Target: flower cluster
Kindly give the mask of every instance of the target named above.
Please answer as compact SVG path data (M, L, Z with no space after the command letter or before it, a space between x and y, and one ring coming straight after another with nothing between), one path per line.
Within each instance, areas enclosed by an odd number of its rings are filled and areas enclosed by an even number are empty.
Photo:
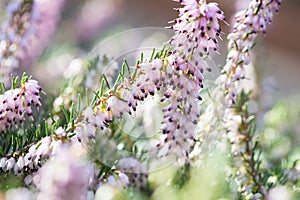
M175 31L175 35L170 42L174 47L170 55L165 60L165 75L162 85L166 90L161 101L167 104L164 108L164 119L163 123L161 141L158 145L167 148L166 154L171 152L180 158L185 158L188 162L189 153L194 145L196 135L195 130L195 126L198 122L200 114L200 106L198 101L202 99L198 93L203 87L203 75L204 71L211 71L211 69L202 58L203 54L208 54L210 49L217 50L217 39L220 35L221 31L219 21L225 21L224 14L215 3L207 3L204 1L188 0L179 2L184 6L179 9L179 16L171 27Z
M273 13L278 10L281 1L264 1L252 0L247 8L241 11L236 15L233 27L233 32L228 35L229 42L228 46L229 52L227 57L227 61L222 73L215 82L217 86L212 93L214 100L208 106L205 112L201 117L199 129L203 134L199 136L199 140L204 140L203 135L213 135L217 131L225 136L231 144L231 150L233 157L233 165L236 170L234 173L238 181L240 187L240 191L245 198L260 198L266 194L266 189L261 183L261 177L257 171L256 160L254 160L254 150L255 142L252 138L253 126L253 116L249 113L248 109L249 93L245 93L246 88L242 85L241 80L246 77L246 72L249 73L251 67L250 62L250 51L254 44L254 40L260 32L265 33L267 24L272 21ZM251 83L255 82L252 77ZM199 149L203 148L200 143Z
M3 171L7 173L11 171L12 171L16 174L19 174L25 171L28 172L33 172L37 170L41 165L42 163L42 159L47 158L50 156L51 152L50 147L52 146L53 138L49 136L40 140L37 144L33 144L33 145L29 147L28 152L24 155L20 155L18 158L17 156L5 157L1 158L0 163L0 167L1 171ZM31 182L31 178L29 177L28 176L28 181ZM25 182L29 183L25 180Z
M61 127L57 128L54 135L45 137L35 144L33 144L23 151L23 155L13 154L0 159L0 170L7 172L13 171L16 175L24 172L29 173L37 171L42 165L44 161L57 155L59 147L65 144L77 144L78 142L86 144L91 140L95 138L97 128L98 129L103 130L108 128L108 124L113 120L113 117L120 117L125 111L129 112L129 107L127 103L113 95L110 91L108 96L103 96L98 102L94 109L90 107L87 107L82 114L82 119L78 119L71 131L72 136L68 138L67 132ZM33 85L38 82L29 79L20 89L25 93L24 95L20 94L20 97L25 99L21 102L25 102L24 107L32 105L30 104L40 105L40 98L35 98L31 97L32 93L36 95L35 93L40 94L41 88ZM32 181L32 177L28 176L24 183L28 184ZM119 105L119 107L115 107L115 105Z
M53 135L44 137L37 142L24 147L24 149L20 149L21 154L18 152L4 156L4 157L0 158L0 170L7 173L12 172L17 175L22 174L28 175L24 178L25 185L31 184L33 178L31 174L39 169L46 160L59 154L60 147L66 144L74 144L78 141L71 137L68 141L67 138L67 134L61 126L55 130L55 132Z
M242 92L237 99L236 105L236 109L227 108L225 112L226 119L225 124L228 139L231 144L231 149L233 160L233 164L235 176L236 180L239 185L239 191L244 197L249 198L262 197L267 194L267 190L262 182L262 177L259 171L259 161L256 155L256 151L257 141L255 141L254 132L254 116L248 112L249 94Z
M172 56L170 56L168 61L169 65L166 67L171 69L172 74L164 79L163 88L167 88L161 101L167 105L163 109L164 114L164 118L162 128L161 142L158 145L168 149L167 154L174 153L176 157L180 158L184 157L188 158L188 153L193 146L194 140L196 134L194 130L194 126L197 122L199 117L200 111L200 106L198 101L202 99L199 95L199 91L203 85L197 85L197 80L193 77L189 75L183 74L184 72L174 69L176 66L176 62L171 60ZM183 65L187 65L184 62Z
M37 81L31 79L26 81L22 84L20 88L12 89L7 91L2 95L0 95L0 131L3 132L10 129L15 125L24 121L25 113L33 121L33 117L32 106L39 107L41 106L40 97L40 93L42 90Z
M179 17L171 23L176 23L170 27L176 32L175 36L171 39L171 43L176 46L175 51L179 53L180 57L184 59L190 59L191 55L199 55L208 54L210 49L217 51L218 45L217 46L218 38L221 34L221 30L218 20L225 21L225 17L223 11L219 8L217 3L208 3L204 0L199 1L193 0L176 0L184 6L179 9ZM198 60L198 56L196 56L194 62L195 64Z
M250 51L254 45L254 41L257 36L260 32L266 33L266 29L268 24L272 21L273 17L273 13L278 11L281 0L252 0L249 5L247 9L241 11L236 14L235 19L236 21L233 26L233 32L228 35L229 42L228 46L230 50L227 57L227 61L224 67L224 76L220 77L224 85L223 86L226 91L226 101L235 104L236 96L241 90L238 83L240 80L245 78L245 68L250 62Z
M124 82L124 93L123 97L127 100L129 106L132 110L132 111L136 111L136 108L138 104L138 101L142 101L150 95L152 96L156 93L155 92L160 90L162 86L161 84L161 80L164 75L161 73L163 65L163 63L162 59L155 59L151 62L145 62L141 64L140 64L136 67L139 69L138 73L135 78L136 78L135 84L130 84L128 81ZM130 114L132 112L130 111L129 111Z
M200 115L200 106L198 101L201 100L199 92L203 87L202 79L204 71L210 71L210 68L201 57L203 53L208 53L209 50L217 48L217 38L220 34L219 20L225 20L223 13L217 6L217 4L206 4L206 2L188 1L193 3L191 8L188 2L181 2L185 7L179 10L180 16L172 27L177 34L171 39L171 44L175 45L173 50L167 55L139 64L133 68L137 71L126 79L122 73L122 80L115 90L109 90L99 99L93 113L91 109L86 115L90 121L88 125L84 124L75 131L82 133L90 133L85 138L94 137L95 131L93 124L103 129L112 121L114 117L121 117L126 111L130 114L136 111L139 101L145 100L149 95L153 95L159 91L163 95L161 101L163 104L164 119L162 123L162 132L158 146L168 149L164 155L171 153L170 149L172 149L178 159L182 157L188 158L188 153L193 146L196 134L194 129ZM183 19L185 12L198 13L197 16L191 15L187 19ZM194 26L194 32L187 32L191 26ZM189 47L194 46L192 51L185 52L186 48L191 48ZM78 130L82 128L87 131ZM77 136L82 137L78 132ZM181 44L176 46L177 42Z
M254 156L255 141L253 141L253 116L248 112L249 94L251 93L245 93L245 88L241 84L241 80L246 77L246 71L249 71L250 57L250 51L254 44L254 40L260 32L265 34L267 25L272 21L273 13L278 11L281 0L276 0L272 1L266 0L252 0L247 8L237 13L233 27L233 32L228 35L229 42L228 46L230 50L227 57L226 65L224 66L223 73L217 80L218 86L218 90L224 92L224 99L223 99L225 111L225 125L227 132L227 136L231 144L231 149L233 156L233 164L237 171L237 178L241 187L240 190L244 197L258 198L266 195L266 189L261 182L261 178L257 170L256 163Z

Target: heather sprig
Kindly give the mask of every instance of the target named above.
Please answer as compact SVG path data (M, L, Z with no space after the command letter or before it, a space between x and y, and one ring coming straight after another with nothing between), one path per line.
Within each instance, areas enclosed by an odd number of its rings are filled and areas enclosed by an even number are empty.
M232 159L234 169L233 176L235 177L239 187L238 190L244 198L249 199L253 198L258 199L266 196L267 192L265 185L264 178L267 178L262 176L262 172L260 168L261 163L260 156L258 148L259 144L255 135L255 116L249 112L249 93L246 93L242 90L238 97L234 108L228 109L226 111L226 118L227 136L229 140L231 145Z
M194 41L184 40L184 45L194 45L195 49L191 52L186 52L182 54L180 45L157 53L147 61L141 60L134 66L129 66L125 61L114 85L110 86L104 76L102 79L100 89L95 92L95 96L90 105L86 107L82 113L74 117L74 106L69 107L72 112L68 113L61 107L68 124L65 131L60 127L54 132L56 133L42 139L40 143L34 144L24 156L25 162L17 168L18 173L24 170L35 171L48 159L56 155L56 144L64 143L70 145L74 143L79 143L83 145L87 145L96 138L97 132L109 132L113 131L111 124L117 119L122 117L125 112L133 114L136 110L140 101L144 101L149 95L152 96L156 93L162 94L161 101L163 105L164 118L162 126L162 132L158 146L162 147L162 152L168 149L165 154L160 152L160 157L174 152L177 159L183 159L183 163L189 162L189 153L195 142L195 133L194 129L199 117L200 107L198 102L201 98L199 92L203 86L202 79L204 69L210 71L209 67L201 57L200 52L207 41L212 42L216 45L216 38L220 31L218 23L218 19L224 20L222 13L216 6L216 4L207 4L203 2L196 5L202 6L201 15L205 16L199 24L199 35L202 31L206 38L202 40L194 38ZM178 34L187 38L192 37L193 33L181 31L188 28L180 25L175 28ZM7 160L18 159L24 159L21 155L19 158L2 158ZM171 42L179 41L175 35ZM196 24L198 19L191 18ZM9 166L16 166L13 161ZM198 42L201 45L197 51ZM193 58L191 63L189 58ZM8 167L7 163L4 167Z
M281 1L261 1L253 0L246 9L239 12L235 17L235 21L233 27L233 32L228 35L229 42L228 45L229 52L228 53L226 65L224 66L223 73L219 78L218 82L219 86L224 92L225 98L223 101L225 104L225 126L227 130L227 134L228 138L231 143L231 149L233 156L233 166L237 169L237 173L236 177L240 185L242 196L245 198L261 198L267 196L267 191L262 180L259 167L259 161L256 160L258 155L256 151L257 143L253 134L253 127L255 123L254 118L249 115L248 106L250 93L246 94L240 81L246 77L246 72L247 68L250 63L250 51L254 45L255 39L260 32L265 34L267 25L272 22L273 17L273 13L278 11ZM238 97L240 101L236 101Z
M216 3L206 3L206 1L199 1L191 0L189 1L178 1L184 6L178 9L179 13L179 17L173 21L171 28L175 31L175 35L171 38L170 42L173 47L171 54L166 60L166 75L163 79L163 85L166 90L162 101L168 104L163 108L164 114L164 118L162 130L163 132L160 146L165 146L165 154L174 153L176 157L182 159L183 163L190 162L189 153L193 149L197 135L195 128L199 120L201 109L199 101L202 100L199 93L203 87L203 72L212 70L203 58L204 54L208 54L210 50L217 50L217 43L221 33L219 21L226 21L223 12Z
M20 81L18 76L17 78L12 77L12 86L10 90L6 90L3 82L1 86L2 93L0 96L1 101L0 110L1 143L1 154L3 155L9 151L15 151L21 148L24 143L24 139L20 130L22 126L23 127L34 120L34 110L39 110L41 106L41 97L40 97L42 90L37 81L32 79L24 74L23 75ZM31 140L30 138L27 138L25 143ZM27 131L25 135L29 134Z
M226 64L223 69L224 76L219 77L221 79L220 83L225 88L226 94L226 99L229 104L235 104L235 99L241 89L239 85L240 80L245 79L245 71L248 65L251 61L250 54L251 50L255 44L255 40L259 33L266 33L267 25L271 23L273 19L273 14L278 11L282 0L252 0L249 5L246 9L239 12L235 15L235 21L233 25L233 31L228 36L228 47L229 51L227 56L227 60Z
M211 94L213 98L212 102L208 105L205 111L202 115L199 125L199 132L198 141L205 140L205 136L212 136L218 138L220 134L229 140L231 144L231 151L233 159L233 166L236 170L233 177L237 179L241 194L243 198L261 198L267 196L267 190L265 186L265 179L261 178L260 162L257 150L258 146L255 135L255 117L248 110L248 106L251 92L244 92L250 90L242 84L242 80L246 78L246 70L249 70L251 61L250 52L255 43L255 40L259 33L265 33L267 25L273 20L273 13L278 11L281 1L259 1L253 0L245 10L238 12L233 23L233 31L228 36L228 53L226 63L221 74L216 81L216 87ZM201 151L201 142L197 143L194 155L197 157L197 153ZM248 81L254 81L253 78Z
M172 22L171 29L176 33L163 49L146 58L143 53L134 65L125 59L121 65L119 73L114 73L119 64L102 55L87 59L76 59L72 61L64 75L67 80L63 90L54 101L50 110L42 106L41 95L42 90L37 81L25 76L21 80L13 77L10 90L5 89L5 84L1 84L0 107L0 131L2 131L0 145L0 175L4 177L13 175L22 181L20 185L30 189L32 193L23 188L15 190L27 196L33 196L38 199L96 199L106 195L117 197L122 194L131 195L135 193L142 196L155 197L166 184L171 197L186 198L192 185L210 190L218 185L228 184L221 191L229 194L209 194L205 197L219 197L249 199L272 199L281 184L296 184L300 176L297 159L288 169L277 170L268 159L267 147L260 143L260 139L257 135L255 116L250 110L252 94L242 83L246 77L252 61L250 52L259 33L266 33L267 25L273 20L273 13L278 11L281 0L252 0L247 8L236 15L232 32L228 36L228 54L225 67L215 82L216 88L208 94L208 99L202 94L207 90L205 77L205 73L213 70L205 59L214 51L218 53L218 43L221 38L220 22L226 23L223 11L214 3L208 3L204 0L175 0L183 6L177 10L180 16ZM139 111L149 106L149 100L157 100L162 117L159 131L146 128L137 123L132 126L126 123L139 115ZM34 14L35 5L55 5L48 1L24 1L8 8L17 24L22 13L20 9L25 2L29 3L27 13ZM159 170L160 161L174 161L169 165L175 173L163 183L164 177L159 177L154 184L148 176L152 171ZM48 15L52 20L50 24L56 24L63 1L55 1L56 12ZM43 26L39 29L30 16L24 19L28 27L37 32L43 30ZM209 150L205 147L217 144L215 151L204 158L201 153ZM230 144L229 156L225 153L227 146L220 142L219 137L228 140ZM147 131L152 133L151 139L143 137ZM20 38L28 37L24 32L18 32ZM217 169L212 169L220 163L223 173ZM138 129L139 137L133 134ZM284 165L285 160L281 158L280 163ZM225 183L225 173L229 174ZM230 194L229 187L235 192ZM14 45L12 40L9 49ZM12 56L18 55L11 51ZM8 29L14 29L14 24Z
M25 185L31 185L33 179L37 172L43 165L48 160L54 159L58 155L58 151L62 146L70 148L74 145L78 145L84 148L95 141L96 133L115 130L110 126L116 118L120 118L124 112L129 112L129 104L120 97L124 97L122 91L127 82L125 78L125 68L119 73L119 78L115 84L115 91L106 86L105 78L103 76L102 79L100 89L96 92L93 99L90 104L85 106L85 109L81 112L72 106L69 113L62 105L63 112L67 123L64 127L65 129L56 125L60 122L57 121L50 125L51 128L48 136L41 138L39 141L30 143L16 151L9 154L5 154L1 159L1 170L7 173L11 172L23 176ZM130 79L132 82L141 75L133 70ZM106 177L94 178L96 183L102 181ZM101 169L106 167L105 163L103 163L98 166ZM128 169L130 174L134 173L133 169ZM125 170L125 168L120 163L120 169ZM158 52L155 57L164 54ZM118 109L115 109L114 105L119 105ZM48 126L44 126L43 130L49 128ZM145 185L145 181L143 181L142 185ZM147 172L144 168L143 173ZM33 90L34 86L29 88ZM138 180L135 184L139 184ZM111 169L113 166L109 166Z

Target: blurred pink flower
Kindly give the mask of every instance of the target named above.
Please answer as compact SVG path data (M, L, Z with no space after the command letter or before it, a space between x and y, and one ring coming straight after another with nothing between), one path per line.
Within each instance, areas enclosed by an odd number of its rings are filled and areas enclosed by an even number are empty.
M34 176L33 180L39 191L37 195L37 199L47 199L51 200L60 199L68 200L79 199L77 200L84 199L88 191L88 187L89 179L91 175L92 171L90 165L82 160L82 151L84 152L83 148L78 144L70 147L67 145L62 145L59 150L59 156L54 157L48 161L39 169L38 173Z
M21 67L28 67L33 61L35 59L40 56L45 48L56 29L65 0L35 0L33 5L33 9L32 13L35 21L32 22L35 27L33 34L30 38L32 38L28 42L29 48L24 51L24 55L22 56L22 60Z
M81 9L79 17L76 20L76 24L74 28L78 39L82 41L82 40L86 40L96 35L102 27L106 25L113 19L112 16L116 15L121 1L119 0L90 0L92 1L87 1Z
M2 25L0 35L0 70L1 80L7 85L9 85L9 78L11 73L15 74L19 71L24 71L25 67L31 65L32 61L40 55L46 46L51 35L54 31L61 12L64 0L58 0L54 1L48 0L38 0L34 1L15 1L7 5L8 20Z

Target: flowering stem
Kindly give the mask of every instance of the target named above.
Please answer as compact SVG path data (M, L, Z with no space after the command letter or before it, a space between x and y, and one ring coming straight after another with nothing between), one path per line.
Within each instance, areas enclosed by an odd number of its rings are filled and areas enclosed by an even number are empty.
M249 180L245 182L241 181L241 190L242 194L246 197L249 195L256 195L260 194L265 196L267 192L263 181L259 172L259 163L260 165L259 157L256 156L256 150L259 144L255 139L254 135L255 129L255 117L249 113L248 108L249 99L250 93L245 93L243 90L239 97L235 106L234 107L234 111L236 115L241 117L241 122L238 129L239 134L238 138L234 144L236 145L240 142L240 145L245 145L245 150L240 152L240 155L236 154L234 158L236 160L242 159L244 165L237 168L237 172L242 174L246 173L247 180Z

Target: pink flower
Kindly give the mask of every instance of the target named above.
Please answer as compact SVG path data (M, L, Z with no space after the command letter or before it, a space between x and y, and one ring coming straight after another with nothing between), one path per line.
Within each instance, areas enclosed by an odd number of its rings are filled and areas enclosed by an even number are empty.
M162 133L158 147L163 147L159 156L163 156L173 154L184 162L190 162L189 154L194 146L197 133L195 127L199 120L201 108L199 100L202 100L199 93L203 87L203 72L212 70L205 62L202 57L204 54L208 54L211 49L216 51L218 47L217 43L221 33L219 21L225 21L224 13L218 7L216 3L211 3L207 4L206 1L187 0L179 1L184 7L179 8L179 16L171 27L175 31L175 35L170 41L173 45L173 49L170 56L165 59L165 70L162 74L161 85L166 89L161 100L167 106L163 109L164 113L164 118L162 128Z
M50 160L49 160L39 169L38 173L34 176L33 181L37 187L39 192L37 195L37 199L84 199L87 192L89 179L91 175L91 168L89 164L82 161L80 155L79 151L84 150L75 145L70 147L68 146L62 146L59 151L59 155L54 157Z
M171 44L175 45L175 52L177 52L181 55L183 59L190 59L189 55L199 55L208 54L210 49L217 51L217 44L218 38L221 34L221 30L219 25L218 20L225 21L225 17L222 11L218 8L218 4L214 3L208 3L208 4L204 1L197 2L196 0L186 0L184 1L179 1L184 7L179 9L179 18L178 18L172 22L176 23L170 27L176 32L175 36L171 40Z
M48 43L51 37L54 33L62 11L64 4L65 0L57 0L53 1L49 0L36 0L33 5L32 16L30 24L34 29L32 33L27 35L26 38L27 45L30 45L30 48L26 49L23 53L21 60L22 67L28 66L32 63L34 59L41 55L44 49Z
M276 0L272 1L266 0L259 1L255 0L252 0L249 5L248 8L237 13L235 17L235 22L233 26L233 32L228 35L229 42L228 47L230 50L227 57L227 62L224 68L224 76L226 77L223 82L223 86L227 92L227 98L231 101L229 104L233 103L234 104L236 100L236 94L240 92L241 88L238 83L241 79L245 78L245 71L244 67L250 63L250 51L254 45L254 41L258 35L258 33L266 33L266 29L268 24L272 22L274 12L277 12L281 3L281 0Z
M12 89L7 91L2 95L0 95L0 102L1 100L0 109L0 131L3 132L10 129L15 125L24 121L24 117L25 113L32 121L33 119L32 106L39 107L41 106L40 97L41 87L39 86L37 81L33 80L28 80L23 83L20 88Z

